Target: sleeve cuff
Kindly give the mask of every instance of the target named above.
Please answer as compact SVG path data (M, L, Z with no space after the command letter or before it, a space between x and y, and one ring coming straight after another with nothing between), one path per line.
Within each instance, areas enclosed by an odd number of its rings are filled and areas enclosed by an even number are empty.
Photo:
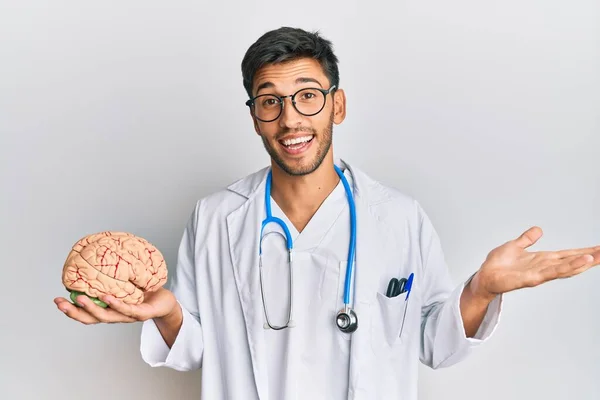
M181 305L183 318L180 330L172 347L169 349L155 323L152 319L143 322L140 343L140 350L142 358L146 363L152 367L168 367L180 371L189 371L197 369L201 367L202 356L203 352L203 341L200 323Z
M492 301L489 305L487 311L481 324L479 328L473 338L465 338L473 344L478 344L490 338L496 329L499 323L500 316L502 308L502 303L503 295L497 295ZM462 322L462 316L461 319Z
M475 335L470 338L466 337L466 333L464 329L464 324L460 309L460 300L463 290L473 277L473 274L461 287L454 302L453 307L456 318L462 328L462 333L463 339L473 346L477 346L490 338L498 326L502 309L502 305L503 295L501 294L496 296L490 303L482 321Z
M448 300L446 307L449 307L449 312L441 313L438 329L443 337L438 342L435 350L432 366L436 368L451 366L466 358L470 354L472 350L480 345L490 338L498 326L502 307L502 295L498 295L488 306L486 313L478 330L473 338L468 338L464 328L464 324L460 310L460 300L463 290L469 281L468 279L465 283L455 288Z

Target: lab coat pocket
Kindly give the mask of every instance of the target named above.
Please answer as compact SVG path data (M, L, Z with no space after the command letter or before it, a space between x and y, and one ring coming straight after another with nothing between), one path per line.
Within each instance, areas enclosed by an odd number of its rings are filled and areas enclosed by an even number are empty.
M399 338L403 329L404 317L411 298L406 301L406 294L401 294L395 297L388 297L378 291L374 312L372 327L372 333L376 346L383 349L393 347Z

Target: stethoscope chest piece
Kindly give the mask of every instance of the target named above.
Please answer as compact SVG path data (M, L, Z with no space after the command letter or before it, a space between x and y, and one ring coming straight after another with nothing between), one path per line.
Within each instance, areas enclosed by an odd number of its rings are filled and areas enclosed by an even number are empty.
M342 332L347 333L353 333L358 327L358 321L357 316L353 309L346 307L339 311L336 317L336 323L338 327Z

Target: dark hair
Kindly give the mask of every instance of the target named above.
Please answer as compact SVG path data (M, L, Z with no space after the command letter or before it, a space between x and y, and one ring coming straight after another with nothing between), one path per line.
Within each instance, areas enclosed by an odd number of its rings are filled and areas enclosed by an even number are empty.
M287 27L282 27L263 34L258 40L249 47L243 59L241 66L244 86L249 97L252 98L252 87L255 74L260 68L267 64L281 63L303 57L309 57L318 60L331 84L339 88L339 81L338 60L332 49L332 43L317 32L308 32L302 29Z

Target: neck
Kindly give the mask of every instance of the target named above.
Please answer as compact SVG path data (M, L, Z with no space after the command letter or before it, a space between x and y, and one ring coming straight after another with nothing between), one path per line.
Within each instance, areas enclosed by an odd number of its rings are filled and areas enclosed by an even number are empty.
M271 195L273 199L287 216L299 232L301 232L329 194L333 191L339 182L339 177L334 168L333 160L325 159L318 169L307 175L301 176L290 176L275 165L272 169L272 186Z

